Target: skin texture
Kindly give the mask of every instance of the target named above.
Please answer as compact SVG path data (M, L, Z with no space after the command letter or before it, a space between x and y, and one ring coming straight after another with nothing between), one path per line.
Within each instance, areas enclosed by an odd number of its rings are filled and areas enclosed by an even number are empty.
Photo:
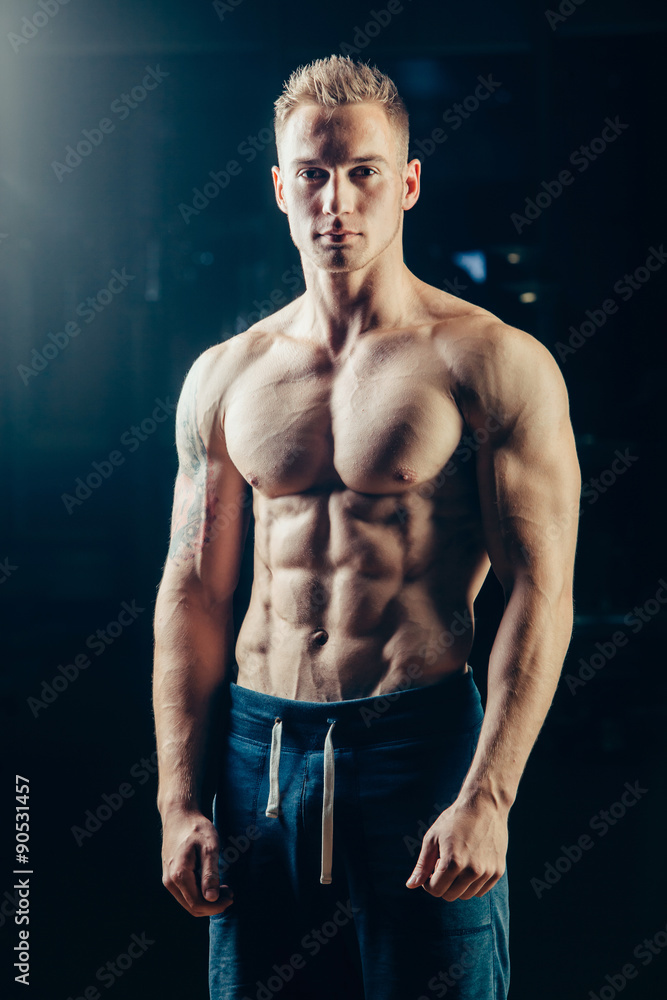
M473 602L491 566L505 590L506 605L489 662L486 714L475 756L456 802L441 814L424 836L413 883L446 900L484 895L503 874L507 847L507 820L526 761L551 704L571 635L573 576L580 480L565 386L553 357L538 341L488 312L421 282L402 262L403 215L419 199L420 160L399 166L392 128L381 106L365 103L326 110L310 104L299 106L288 119L273 177L278 207L288 216L291 237L300 252L307 290L299 299L243 333L203 352L186 377L176 414L179 469L175 489L171 543L156 604L154 698L159 763L158 805L163 819L163 883L194 916L215 913L230 905L226 887L218 888L218 837L200 804L201 778L214 697L238 663L237 684L282 697L326 701L385 694L405 686L425 685L465 668L473 637ZM232 603L252 504L255 521L254 578L250 605L233 649ZM322 235L327 230L349 230L357 235L338 240Z

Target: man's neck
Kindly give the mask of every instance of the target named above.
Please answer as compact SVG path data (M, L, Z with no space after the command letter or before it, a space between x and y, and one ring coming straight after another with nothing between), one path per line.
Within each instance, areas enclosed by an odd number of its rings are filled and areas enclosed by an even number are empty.
M365 332L376 329L397 327L405 322L414 296L414 277L402 260L394 267L374 262L367 268L346 272L331 272L317 268L302 258L306 289L299 312L299 326L307 338L316 340L336 355L343 353Z

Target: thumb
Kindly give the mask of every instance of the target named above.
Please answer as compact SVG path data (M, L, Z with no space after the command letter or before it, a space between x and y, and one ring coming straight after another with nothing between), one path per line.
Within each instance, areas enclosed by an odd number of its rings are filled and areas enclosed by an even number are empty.
M412 874L406 883L407 887L412 888L422 885L426 882L433 872L438 856L437 842L423 840L419 857Z

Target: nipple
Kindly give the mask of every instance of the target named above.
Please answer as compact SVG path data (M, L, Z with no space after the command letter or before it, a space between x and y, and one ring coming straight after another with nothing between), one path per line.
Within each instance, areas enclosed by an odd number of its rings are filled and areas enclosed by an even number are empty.
M315 643L319 645L324 645L327 641L329 636L325 629L317 629L313 634L312 638Z
M404 467L397 468L394 473L394 479L400 481L413 482L417 479L414 470Z

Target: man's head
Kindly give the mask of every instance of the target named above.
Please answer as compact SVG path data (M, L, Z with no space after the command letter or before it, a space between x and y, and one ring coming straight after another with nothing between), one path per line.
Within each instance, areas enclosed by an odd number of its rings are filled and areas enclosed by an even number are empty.
M407 110L392 80L378 69L361 62L355 62L348 56L333 55L325 59L318 59L294 71L284 85L283 92L274 104L274 127L279 164L283 165L281 154L286 125L294 109L301 105L311 103L325 109L334 109L344 105L365 102L374 102L384 109L394 136L397 166L401 170L407 163L409 144L409 119Z
M275 129L279 166L272 170L278 206L288 215L292 238L298 249L320 269L350 271L364 266L401 236L403 211L412 207L419 195L419 160L407 161L409 140L407 111L392 81L379 70L336 54L295 70L275 104ZM355 234L346 238L325 235L328 230L344 230Z

